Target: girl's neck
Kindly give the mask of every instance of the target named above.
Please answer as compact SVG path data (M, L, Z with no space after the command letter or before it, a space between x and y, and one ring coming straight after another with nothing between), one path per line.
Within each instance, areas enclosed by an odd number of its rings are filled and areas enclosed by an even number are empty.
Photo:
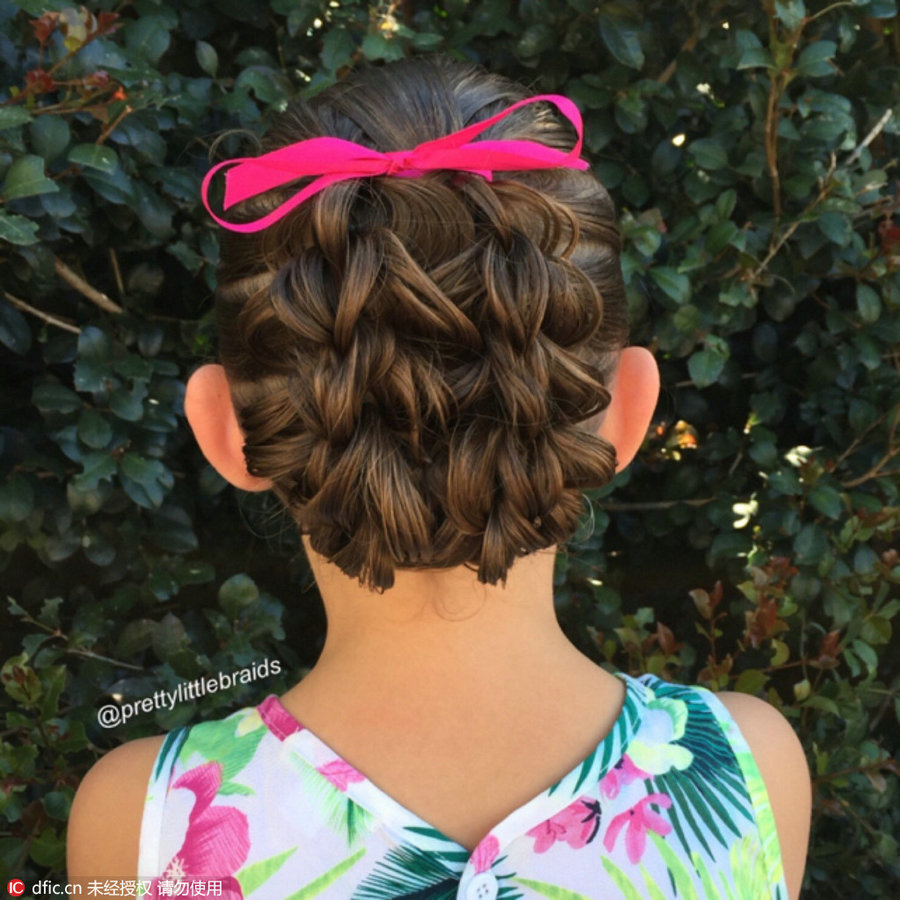
M405 705L425 704L446 695L448 683L462 703L475 699L486 683L503 693L523 691L523 686L570 676L596 666L572 645L559 626L553 602L553 576L556 546L521 558L509 570L506 587L479 583L475 572L462 567L445 570L398 570L394 586L378 596L317 555L303 538L320 591L328 620L326 641L316 666L305 678L306 690L333 696L342 693L359 698L400 694Z

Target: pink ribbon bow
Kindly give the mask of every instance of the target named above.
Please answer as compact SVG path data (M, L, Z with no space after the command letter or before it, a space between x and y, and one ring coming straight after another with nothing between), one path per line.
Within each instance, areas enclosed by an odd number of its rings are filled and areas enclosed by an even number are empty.
M262 230L281 218L309 197L333 183L351 178L381 175L416 178L431 170L454 169L480 174L491 182L493 171L568 167L586 170L590 164L579 158L582 145L582 119L577 106L563 95L543 94L518 101L496 115L440 138L419 144L414 149L382 153L354 142L332 137L319 137L301 141L256 157L235 158L218 163L206 173L201 188L202 201L214 220L229 230L246 233ZM521 106L541 100L553 102L575 127L579 138L568 154L531 140L485 140L469 143L469 139ZM209 205L208 192L212 177L224 166L233 166L225 174L224 210L248 198L310 174L320 176L270 213L254 221L242 224L230 223L214 213Z

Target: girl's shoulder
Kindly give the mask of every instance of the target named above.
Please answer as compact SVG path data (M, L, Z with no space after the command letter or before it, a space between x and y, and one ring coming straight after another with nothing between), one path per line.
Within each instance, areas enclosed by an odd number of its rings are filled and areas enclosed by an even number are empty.
M134 879L137 873L139 839L148 785L158 756L167 734L130 741L104 754L84 776L75 794L68 822L67 837L67 872L70 880L93 879L100 877Z
M80 783L74 797L67 830L67 871L70 879L89 879L101 877L134 879L138 874L141 832L149 794L158 786L164 793L178 756L197 753L208 758L222 759L234 744L234 738L247 730L257 730L262 724L257 706L250 705L220 718L198 722L160 735L132 740L105 753L88 771Z

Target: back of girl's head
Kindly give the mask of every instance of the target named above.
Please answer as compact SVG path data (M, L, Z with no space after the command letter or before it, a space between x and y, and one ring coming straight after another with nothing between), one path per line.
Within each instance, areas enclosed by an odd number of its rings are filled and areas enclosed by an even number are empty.
M603 486L615 475L615 449L595 432L610 397L606 385L628 333L625 293L619 261L620 239L612 201L590 171L555 169L494 173L492 182L477 174L439 169L416 178L383 176L345 179L315 194L275 224L253 235L223 232L216 304L220 354L244 436L248 471L267 480L315 551L375 591L392 587L395 568L477 567L479 582L502 582L515 558L571 539L584 508L583 489ZM307 101L295 101L276 119L263 141L261 152L313 137L334 136L382 151L406 150L496 114L532 92L477 65L434 54L360 69ZM573 127L547 102L526 104L488 128L483 139L528 139L568 152L577 138ZM234 221L265 214L309 180L240 203Z

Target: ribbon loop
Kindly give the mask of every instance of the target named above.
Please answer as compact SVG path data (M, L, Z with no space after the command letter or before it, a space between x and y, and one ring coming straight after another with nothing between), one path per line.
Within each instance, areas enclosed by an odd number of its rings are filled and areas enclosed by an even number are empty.
M562 95L541 94L518 101L491 117L439 138L421 143L412 149L382 153L354 142L332 137L318 137L297 142L254 158L238 158L218 163L207 172L201 187L201 198L211 217L223 227L241 233L256 232L274 223L311 196L333 183L351 178L384 175L399 177L420 177L428 171L446 169L466 171L481 175L490 181L493 172L566 167L587 170L590 164L580 158L583 132L581 115L574 102ZM577 133L577 141L571 150L566 153L535 141L521 139L469 141L520 106L538 101L550 101L570 120ZM320 176L265 216L248 223L231 223L215 214L210 207L208 196L212 176L226 166L230 166L225 173L224 208L306 176Z

